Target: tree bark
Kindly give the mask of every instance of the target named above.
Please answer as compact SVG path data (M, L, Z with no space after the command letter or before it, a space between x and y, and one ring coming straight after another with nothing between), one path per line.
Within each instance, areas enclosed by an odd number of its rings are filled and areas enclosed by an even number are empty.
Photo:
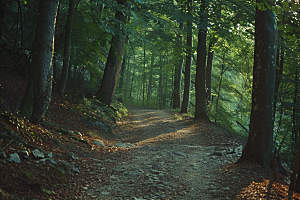
M173 108L179 108L180 110L181 104L181 87L182 71L184 59L183 58L182 49L183 37L180 32L179 34L178 32L178 39L179 57L179 61L178 65L175 66L175 73L174 84L173 101ZM179 26L179 29L182 30L184 25L182 21Z
M255 26L255 44L254 59L253 78L252 101L252 105L250 121L250 129L247 143L238 162L252 159L266 169L270 169L272 165L272 160L274 147L273 138L273 125L274 127L273 108L275 82L276 60L276 19L274 13L269 9L262 11L256 7ZM255 2L260 3L260 1L258 0Z
M200 10L201 10L203 14L201 14L201 24L202 28L199 29L198 37L197 58L196 74L195 85L196 96L195 115L195 119L204 119L209 120L209 118L207 115L207 100L205 82L205 73L206 53L207 31L207 14L206 16L207 5L206 0L202 0Z
M190 99L190 95L191 79L191 69L192 45L192 22L189 20L187 20L187 47L186 52L187 50L186 59L185 69L184 78L185 76L184 83L184 91L182 104L181 109L181 113L187 113ZM191 14L191 7L192 1L190 0L188 0L188 10Z
M32 51L32 62L30 68L30 75L26 90L21 107L21 114L29 119L33 123L38 124L42 116L46 110L49 104L51 99L52 83L52 61L53 49L54 29L56 12L57 10L58 0L40 0L38 8L38 17L36 26L36 30L34 40Z
M223 55L222 62L221 71L219 84L217 97L216 101L215 116L215 122L217 122L218 110L219 101L221 88L222 85L223 75L225 72L225 55Z
M217 41L217 40L218 39L213 36L210 41L208 50L207 63L205 74L206 86L207 104L208 105L210 104L212 99L211 93L211 89L212 83L211 85L212 72L212 68L214 53L213 47Z
M119 92L122 93L123 83L124 83L124 79L126 64L126 56L124 53L122 63L120 71L119 87L117 88L119 88Z
M275 117L277 102L279 88L282 78L283 69L284 61L284 52L281 50L280 52L278 49L277 54L277 60L276 65L277 63L276 72L275 86L274 97L274 119Z
M102 81L99 90L98 90L96 95L97 99L104 103L105 104L110 105L112 102L114 95L119 72L121 63L124 46L125 40L125 36L121 29L121 27L119 24L119 32L115 35L113 36L109 53ZM127 18L122 12L118 11L117 10L115 16L117 20L121 21L124 23L126 23ZM119 0L116 2L120 5L128 6L127 5L127 0Z
M56 14L55 24L54 39L55 37L54 44L53 61L53 78L52 89L54 90L56 89L54 89L57 83L56 80L57 82L57 60L58 44L59 46L58 42L57 37L58 39L58 24L60 9L60 2L58 2L57 15Z
M147 96L147 100L148 104L150 103L152 94L152 83L153 79L152 74L153 76L154 61L155 58L153 52L151 56L150 69L149 78L148 87Z
M69 63L70 57L70 47L71 39L72 25L74 8L75 4L75 0L69 0L69 9L67 19L66 29L65 36L64 52L63 59L63 63L62 72L58 88L57 92L60 94L63 94L66 85L68 74Z

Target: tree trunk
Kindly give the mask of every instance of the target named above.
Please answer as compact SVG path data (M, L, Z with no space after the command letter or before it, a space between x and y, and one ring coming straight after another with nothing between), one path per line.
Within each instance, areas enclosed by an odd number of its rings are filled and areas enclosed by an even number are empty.
M158 92L158 108L162 108L162 90L163 92L162 86L163 88L162 81L162 56L160 56L160 72L159 77Z
M35 34L32 51L32 62L30 68L30 75L25 94L23 100L21 108L21 114L26 117L29 118L32 123L38 124L42 116L46 110L49 104L51 99L52 83L52 60L54 32L55 18L58 4L58 0L40 0L38 8L38 15Z
M197 58L196 74L195 85L196 96L195 115L195 119L204 119L209 120L208 116L207 115L207 100L205 82L205 73L206 53L207 31L207 16L205 12L206 12L207 6L206 0L202 0L200 9L202 12L200 21L201 21L202 28L199 29L198 37Z
M144 57L143 72L143 77L142 92L142 104L144 107L145 103L145 93L146 85L145 87L146 83L146 44L144 41ZM146 37L146 32L145 34L145 39Z
M222 84L223 75L225 72L225 55L223 55L222 62L221 71L219 84L217 97L216 102L215 117L215 122L217 122L218 110L219 101L221 88Z
M123 83L124 83L124 79L126 64L126 54L124 54L123 57L122 63L120 71L120 75L119 84L118 89L119 87L119 92L122 93Z
M126 79L126 83L130 83L129 82L130 78L129 76L130 62L130 57L128 57L127 66ZM125 92L124 97L126 100L127 96L128 88L128 84L126 84L125 88Z
M55 86L57 83L57 60L58 44L58 39L57 41L58 35L58 24L60 9L60 2L58 2L57 15L56 14L55 24L54 39L55 37L54 44L53 61L53 81L52 88L54 91Z
M278 95L279 87L281 82L283 70L284 60L284 52L281 50L280 52L278 49L277 54L277 60L276 65L277 63L276 72L275 88L274 95L274 117L275 119L276 108ZM280 58L280 62L279 60Z
M130 98L133 105L132 93L133 85L134 78L136 67L135 63L134 65L133 72L131 81L130 94Z
M148 104L150 103L152 94L152 83L153 79L152 77L154 65L154 60L155 58L153 53L152 52L151 59L150 67L149 80L148 87L147 96L147 100Z
M253 78L252 101L252 105L250 121L250 129L247 143L243 151L242 155L238 161L239 162L252 159L266 169L270 169L272 165L273 149L274 149L273 138L273 125L274 127L273 108L275 82L276 60L276 19L274 13L269 9L262 11L256 7L255 24L255 44L254 59ZM258 0L255 2L260 3L260 1Z
M297 84L298 76L298 69L296 66L295 77L294 79L295 83L294 96L293 101L294 107L293 105L292 116L292 141L294 142L292 147L297 149L299 145L298 138L297 126L297 122L296 122L298 117L296 116L298 116L296 108L296 105L298 105L297 101L298 89L298 82Z
M182 71L184 59L183 58L182 49L183 37L179 31L177 38L178 36L178 40L179 56L179 61L178 65L175 66L175 73L174 84L173 101L173 108L179 108L180 110L181 104L181 85ZM179 29L182 30L183 28L184 23L182 21L179 26Z
M113 36L109 53L102 81L99 90L98 90L96 95L98 100L99 100L105 104L110 105L112 102L114 95L119 72L121 63L124 46L125 40L125 36L122 31L121 29L117 34ZM117 20L121 21L124 23L126 23L127 18L122 12L118 11L117 10L115 16ZM128 6L127 5L127 0L119 0L116 2L120 5ZM121 28L120 24L119 26L119 30Z
M71 36L72 28L73 14L75 2L75 0L69 0L69 9L68 13L67 20L65 35L65 41L64 48L63 63L62 72L58 88L57 92L60 94L63 94L66 85L68 74L69 63L70 57L70 50Z
M181 109L181 113L187 113L190 99L190 95L191 79L191 65L192 47L192 22L189 20L187 20L187 46L186 53L187 51L186 57L186 61L184 77L184 91L182 104ZM188 10L190 14L191 12L191 7L192 1L190 0L188 0Z
M205 74L206 86L207 104L207 105L211 104L212 97L211 94L211 89L212 83L211 85L212 72L212 68L214 52L212 48L213 48L214 44L217 42L217 38L216 38L213 36L210 41L208 50L207 63Z

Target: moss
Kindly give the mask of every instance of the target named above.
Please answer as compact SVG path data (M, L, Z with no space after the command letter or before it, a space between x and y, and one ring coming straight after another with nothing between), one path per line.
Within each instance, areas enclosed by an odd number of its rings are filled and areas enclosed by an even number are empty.
M64 173L61 169L58 168L53 166L54 165L49 165L49 167L53 170L56 175L64 179L65 181L66 179L66 177ZM68 170L68 166L62 163L61 167L62 166L66 171Z

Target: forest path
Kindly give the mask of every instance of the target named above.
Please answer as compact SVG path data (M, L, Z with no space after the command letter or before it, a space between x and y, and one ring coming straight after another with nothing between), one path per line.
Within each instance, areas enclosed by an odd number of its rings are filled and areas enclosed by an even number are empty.
M122 142L134 143L137 147L131 149L129 157L121 162L113 159L108 159L104 162L115 162L114 168L109 172L109 181L104 184L88 191L87 194L102 199L191 199L211 200L212 199L233 199L226 196L226 192L230 191L230 187L218 188L218 182L222 181L218 176L218 172L224 164L232 163L236 160L237 156L233 155L227 156L226 151L233 147L239 145L218 133L222 130L205 121L194 121L190 119L179 120L175 116L175 112L164 110L154 110L132 107L130 107L131 113L126 119L118 123L118 128L115 132L115 136Z

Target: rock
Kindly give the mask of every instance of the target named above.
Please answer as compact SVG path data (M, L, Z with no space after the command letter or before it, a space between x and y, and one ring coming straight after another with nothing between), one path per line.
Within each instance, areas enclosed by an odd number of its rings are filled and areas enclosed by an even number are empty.
M237 153L238 153L242 152L243 148L243 146L241 145L237 147L236 147L234 151Z
M11 162L17 163L21 163L21 161L19 155L16 153L12 154L10 154L10 158L8 159L7 160Z
M80 167L77 165L72 165L70 169L72 173L73 172L76 173L80 173L79 170Z
M216 151L215 150L214 155L221 156L225 155L226 151L222 150L224 151Z
M97 139L93 141L93 145L94 144L98 146L105 147L104 143L100 140Z
M79 158L72 152L70 152L69 155L71 158L77 160Z
M51 164L56 165L58 163L53 160L49 158L46 159L45 160L46 165L47 164Z
M182 152L174 152L172 153L178 156L186 156L186 154Z
M79 132L77 131L76 131L74 131L74 134L81 136L83 135Z
M121 147L126 148L135 147L135 145L128 143L122 143L118 142L114 144L111 146L116 147Z
M140 149L150 149L151 147L147 145L143 145L145 146L140 147Z
M51 138L55 145L60 146L61 144L62 143L58 140L54 138Z
M124 172L124 175L135 176L140 174L139 170L133 170L135 171L130 171Z
M52 152L48 153L49 152L44 152L45 159L46 158L53 158L53 156Z
M8 157L6 155L5 152L0 152L0 158L4 159L3 158L5 159L6 158Z
M107 196L111 194L108 192L103 191L102 193L101 191L101 195Z
M58 129L57 131L61 134L68 135L74 135L73 131L62 129Z
M57 161L57 164L61 166L62 166L63 169L67 171L71 166L70 165L68 162L62 160L58 160L60 161Z
M106 125L98 121L97 121L93 123L95 124L95 125L101 128L106 132L108 132L109 131Z
M25 150L19 151L19 152L23 154L21 155L29 156L29 152Z
M44 155L40 150L36 149L32 151L33 156L36 158L44 158L45 156Z

